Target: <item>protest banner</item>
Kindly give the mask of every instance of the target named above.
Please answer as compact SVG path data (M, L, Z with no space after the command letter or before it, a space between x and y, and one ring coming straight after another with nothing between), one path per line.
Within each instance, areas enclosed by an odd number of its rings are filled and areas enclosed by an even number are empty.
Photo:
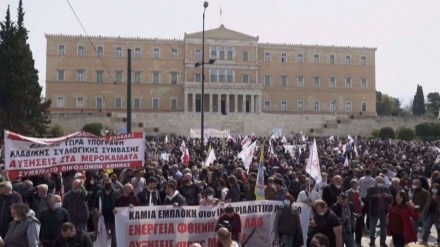
M35 176L47 173L58 173L73 170L121 169L128 167L142 167L144 161L145 149L145 143L144 134L139 132L123 134L105 137L99 137L83 131L78 132L58 138L36 138L23 136L9 131L5 131L4 139L5 141L5 166L10 178Z
M194 243L198 243L204 247L217 247L216 227L219 216L223 214L225 208L228 204L216 207L194 206L175 207L169 206L137 207L127 207L117 208L118 213L115 215L116 231L117 245L130 247L145 246L182 247L186 247ZM243 202L231 203L237 213L240 214L242 223L242 242L246 240L255 228L255 232L249 239L246 246L270 246L274 237L273 228L276 212L282 206L282 202L278 201L251 201ZM294 203L293 207L299 211L302 224L303 233L307 234L307 229L309 221L310 207L301 203Z

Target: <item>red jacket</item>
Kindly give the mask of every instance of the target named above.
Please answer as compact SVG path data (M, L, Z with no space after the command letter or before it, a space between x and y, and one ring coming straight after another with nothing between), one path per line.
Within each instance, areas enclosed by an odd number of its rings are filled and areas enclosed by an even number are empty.
M418 220L418 214L416 210L412 207L408 205L406 208L402 208L401 211L401 218L403 226L403 230L404 240L405 245L412 242L417 242L418 240L412 221L413 220ZM389 226L387 229L387 235L391 237L391 232ZM388 212L387 218L388 223L391 220ZM397 206L395 205L391 205L390 211L395 207Z

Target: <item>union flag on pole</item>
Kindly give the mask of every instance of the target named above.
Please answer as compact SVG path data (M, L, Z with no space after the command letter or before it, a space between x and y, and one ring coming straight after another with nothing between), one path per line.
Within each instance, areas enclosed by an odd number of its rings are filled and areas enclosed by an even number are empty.
M318 154L317 149L316 140L314 139L312 148L310 152L310 155L308 159L306 168L306 172L310 174L310 175L316 182L317 183L321 181L322 180L319 162Z
M182 154L181 159L183 164L187 165L189 162L189 152L186 146L184 141L182 141L180 149L182 152Z
M260 151L260 157L258 170L257 179L254 192L256 197L256 200L263 200L265 199L264 186L265 188L264 179L264 144L263 144Z

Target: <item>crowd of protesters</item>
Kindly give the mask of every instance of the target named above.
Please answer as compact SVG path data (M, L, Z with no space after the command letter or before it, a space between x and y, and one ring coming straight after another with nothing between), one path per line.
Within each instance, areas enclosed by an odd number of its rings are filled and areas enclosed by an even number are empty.
M399 247L411 242L427 244L433 224L437 230L437 244L440 244L440 163L439 143L433 142L371 139L359 137L353 139L341 138L320 138L316 140L322 181L316 181L309 176L305 168L309 157L311 142L297 136L279 138L251 136L257 144L252 162L247 168L237 156L242 149L240 138L227 139L211 138L201 147L199 140L173 135L166 139L158 138L146 142L145 164L143 168L106 171L73 171L61 174L48 174L38 177L23 178L7 181L6 171L1 173L4 181L0 185L0 235L7 246L71 246L75 243L80 243L84 246L93 246L88 232L96 232L99 219L102 215L111 238L111 247L116 246L115 229L115 207L169 205L178 206L193 205L214 206L227 203L257 200L254 193L257 180L260 151L264 145L264 165L265 199L282 201L285 206L277 213L274 238L286 246L361 246L362 232L369 232L370 246L375 246L377 223L380 230L380 246L387 246L385 240L387 235L392 236L394 246ZM294 201L301 202L312 208L307 239L302 239L298 244L298 236L302 235L299 218L291 206ZM229 232L231 240L241 243L241 223L236 223L235 232ZM189 154L189 163L182 163L181 141L185 141ZM204 164L209 147L213 148L217 157L211 164ZM296 145L291 154L284 145ZM232 229L220 228L219 234ZM162 154L169 154L164 161Z

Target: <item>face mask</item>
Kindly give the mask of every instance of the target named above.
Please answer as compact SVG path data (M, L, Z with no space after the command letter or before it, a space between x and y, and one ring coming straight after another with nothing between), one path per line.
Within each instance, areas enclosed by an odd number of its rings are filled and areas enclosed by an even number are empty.
M419 187L416 185L412 185L413 190L414 189L417 189Z
M104 185L105 190L111 190L111 184L105 184L105 187Z
M289 207L291 204L290 200L284 200L283 202L286 207Z
M209 195L207 196L208 200L211 200L209 201L213 200L214 196L213 195Z
M433 189L430 191L434 194L437 194L438 192L438 190L437 189Z
M324 216L325 214L325 212L321 213L318 213L319 216Z
M276 186L277 185L273 184L270 186L274 189L276 189Z
M377 186L379 187L383 187L385 185L382 183L378 183Z
M57 209L61 207L62 206L62 202L58 202L56 203L55 204L55 209Z

